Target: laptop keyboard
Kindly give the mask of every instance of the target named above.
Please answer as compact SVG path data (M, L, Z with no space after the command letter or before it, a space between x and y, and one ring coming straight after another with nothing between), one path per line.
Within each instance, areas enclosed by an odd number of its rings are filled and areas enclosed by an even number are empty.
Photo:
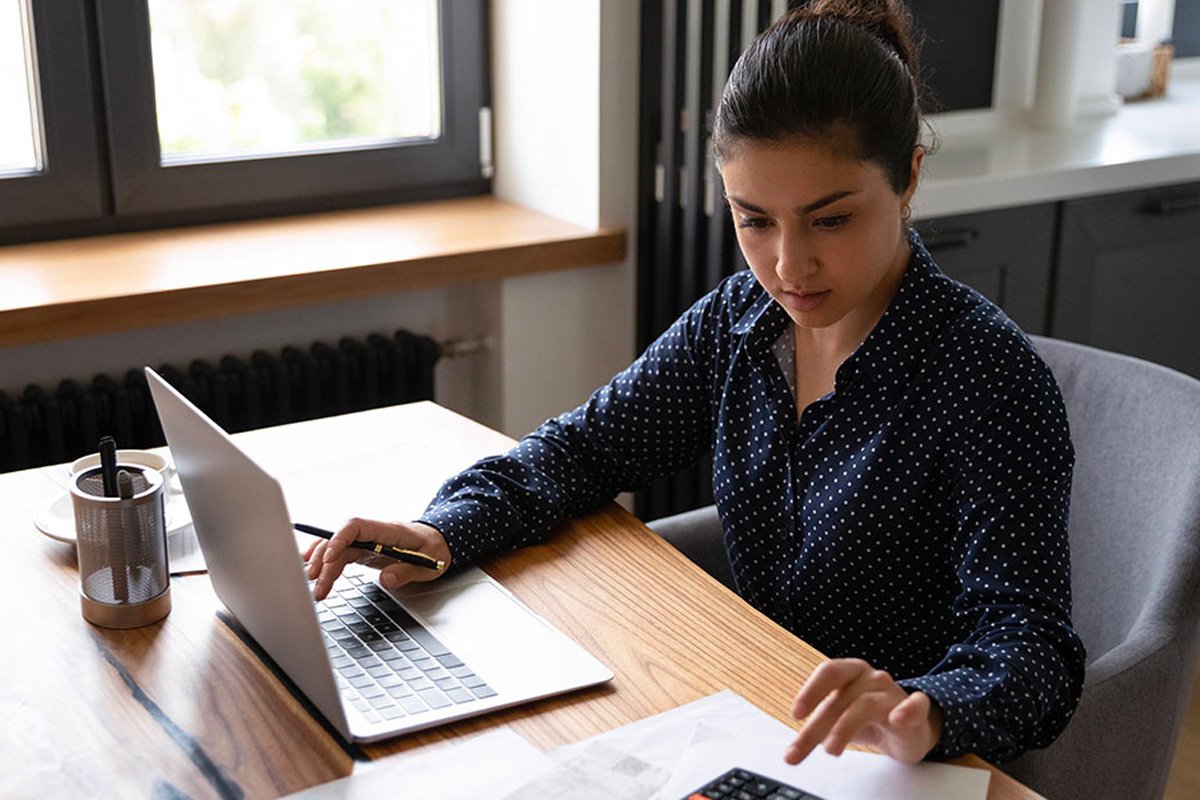
M329 595L317 605L318 618L340 692L344 698L374 723L472 702L497 695L495 691L412 617L377 584L359 575L343 575L338 579Z

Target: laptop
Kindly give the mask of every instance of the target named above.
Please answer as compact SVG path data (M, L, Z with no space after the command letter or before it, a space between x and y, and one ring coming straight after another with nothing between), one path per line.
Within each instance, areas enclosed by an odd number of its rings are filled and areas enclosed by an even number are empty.
M216 594L236 621L346 742L375 741L610 681L614 674L575 642L533 612L487 574L474 567L464 568L431 582L386 590L376 581L377 571L351 563L324 602L314 603L281 484L239 448L225 432L149 367L145 371Z

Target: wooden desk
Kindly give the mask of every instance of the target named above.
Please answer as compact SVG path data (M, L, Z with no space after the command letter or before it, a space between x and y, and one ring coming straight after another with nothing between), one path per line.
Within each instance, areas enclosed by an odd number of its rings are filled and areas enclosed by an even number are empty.
M0 664L0 797L273 797L347 775L359 761L307 711L214 613L221 607L204 575L173 578L173 611L159 624L127 632L90 627L80 616L74 549L39 535L30 520L56 491L39 470L0 475L3 546L0 574L10 605L0 624L5 657ZM611 684L363 748L358 755L373 758L440 744L505 723L542 749L568 743L728 688L784 721L795 690L823 657L726 590L613 503L598 512L563 526L547 543L492 559L482 565L512 591L609 665L617 676ZM328 488L353 495L353 469L389 469L396 475L394 498L352 498L368 516L390 508L395 519L417 515L443 478L482 455L503 450L511 440L428 402L241 434L237 439L288 487L289 503L311 501L311 487L292 487L319 460L340 465L346 483ZM1029 798L1035 795L1000 772L994 772L989 798Z

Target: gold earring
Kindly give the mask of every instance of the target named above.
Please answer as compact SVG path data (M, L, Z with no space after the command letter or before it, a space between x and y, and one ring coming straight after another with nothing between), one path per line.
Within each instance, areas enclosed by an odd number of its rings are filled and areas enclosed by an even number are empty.
M908 203L902 204L901 220L906 223L911 219L912 213L911 207Z

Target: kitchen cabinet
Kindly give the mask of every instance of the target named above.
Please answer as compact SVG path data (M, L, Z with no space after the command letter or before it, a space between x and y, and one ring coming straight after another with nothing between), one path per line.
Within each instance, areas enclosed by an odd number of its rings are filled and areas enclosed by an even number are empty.
M917 221L914 225L934 259L946 274L973 287L1003 308L1010 317L1029 334L1046 333L1049 295L1054 254L1056 203L1046 203L956 216Z
M1050 335L1146 359L1200 378L1200 192L1200 182L1062 202Z
M1047 335L1149 360L1200 378L1200 182L1175 185L917 221L915 226L938 264L948 274L976 288L999 305L1028 333Z

